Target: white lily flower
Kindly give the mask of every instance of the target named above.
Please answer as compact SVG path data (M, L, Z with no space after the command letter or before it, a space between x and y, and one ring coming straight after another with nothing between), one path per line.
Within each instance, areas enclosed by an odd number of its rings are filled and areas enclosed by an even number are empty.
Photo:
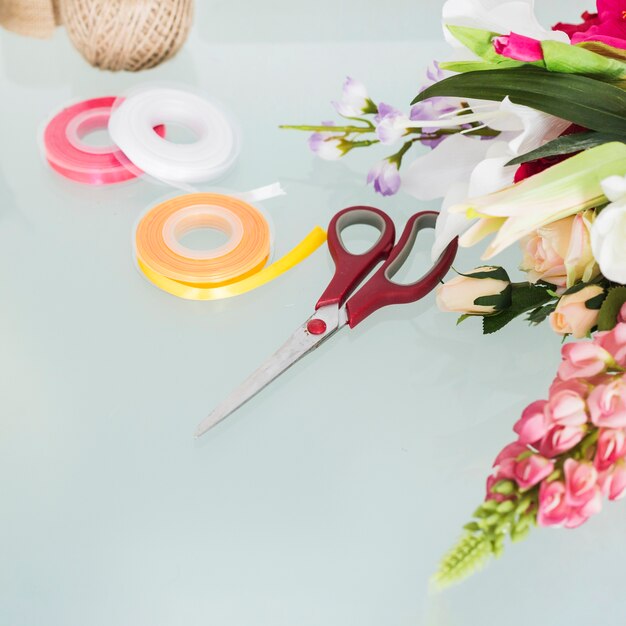
M447 209L450 205L459 203L461 184L465 185L466 197L477 197L498 191L512 184L518 166L506 166L507 162L556 138L570 125L568 121L516 104L506 98L500 103L492 103L492 108L480 108L475 121L487 120L490 127L501 131L501 136L488 140L460 135L452 135L430 152L415 160L403 173L402 188L419 200L431 200L438 197L444 198L435 233L435 242L432 249L432 259L437 258L451 240L465 232L474 223L463 215L449 215Z

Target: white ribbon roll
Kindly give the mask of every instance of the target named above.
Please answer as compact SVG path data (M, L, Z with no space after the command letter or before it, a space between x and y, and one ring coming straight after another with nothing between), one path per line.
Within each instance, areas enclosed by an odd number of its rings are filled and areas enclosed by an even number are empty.
M145 88L129 94L114 109L109 121L109 133L114 142L138 169L157 179L182 188L192 184L215 180L224 174L233 164L239 153L239 138L236 129L224 112L213 103L193 93L171 88ZM182 126L196 135L192 143L174 143L167 140L167 124ZM165 137L160 137L154 130L155 126L166 126Z

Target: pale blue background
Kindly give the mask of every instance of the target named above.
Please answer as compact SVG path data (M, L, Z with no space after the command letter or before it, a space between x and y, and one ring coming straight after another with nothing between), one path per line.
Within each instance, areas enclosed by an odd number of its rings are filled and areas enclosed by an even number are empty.
M191 438L197 421L304 320L333 270L325 249L267 287L233 300L210 303L185 302L155 289L134 270L131 255L131 231L138 214L167 191L146 182L94 190L63 180L48 169L40 157L36 137L42 121L67 101L118 93L144 79L184 81L224 101L242 122L244 145L239 165L221 184L240 191L280 179L289 195L265 205L276 225L278 255L286 251L316 224L326 225L333 212L349 204L372 203L389 210L399 224L420 205L404 195L382 200L363 184L367 167L385 151L356 153L340 163L319 162L306 150L305 135L277 130L278 123L313 122L333 116L330 105L347 73L366 82L373 98L405 107L415 93L428 60L448 54L439 30L440 2L409 1L201 2L192 39L175 60L142 75L109 74L92 69L74 52L61 29L52 41L40 42L0 32L0 398L0 625L5 626L453 626L625 624L623 563L626 558L626 506L616 502L578 531L538 530L478 576L442 594L428 595L428 578L482 496L492 458L512 437L511 427L526 403L545 394L559 360L559 339L546 327L531 330L522 322L485 339L474 320L455 328L455 317L437 312L432 296L420 303L380 313L352 332L343 332L201 441ZM537 8L545 23L577 17L585 3L546 0ZM471 267L478 255L473 250L457 260L460 267ZM516 250L501 259L512 268L519 261Z

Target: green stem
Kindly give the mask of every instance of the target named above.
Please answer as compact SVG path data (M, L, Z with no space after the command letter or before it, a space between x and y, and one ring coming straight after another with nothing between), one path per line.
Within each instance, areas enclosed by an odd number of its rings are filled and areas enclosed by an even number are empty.
M372 132L373 126L362 127L360 126L336 126L314 125L280 125L278 128L285 129L299 130L313 132L328 132L351 133L365 133Z

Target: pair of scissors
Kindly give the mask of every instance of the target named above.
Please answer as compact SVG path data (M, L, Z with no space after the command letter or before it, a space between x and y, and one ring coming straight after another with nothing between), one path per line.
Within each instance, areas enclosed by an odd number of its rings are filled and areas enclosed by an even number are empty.
M434 228L438 213L431 211L419 212L410 217L399 240L395 244L395 227L390 217L379 209L367 206L354 206L343 209L333 217L329 225L327 245L335 264L335 274L315 306L315 313L296 330L283 346L254 372L198 425L195 435L199 437L240 407L304 356L315 349L347 324L352 329L377 310L388 305L415 302L431 292L447 273L456 255L457 239L451 242L430 269L418 280L409 284L399 284L391 280L407 259L412 250L419 231L425 228ZM379 230L379 237L370 249L360 254L351 253L346 248L341 236L342 231L352 225L370 225ZM362 282L382 260L382 265L367 281Z

